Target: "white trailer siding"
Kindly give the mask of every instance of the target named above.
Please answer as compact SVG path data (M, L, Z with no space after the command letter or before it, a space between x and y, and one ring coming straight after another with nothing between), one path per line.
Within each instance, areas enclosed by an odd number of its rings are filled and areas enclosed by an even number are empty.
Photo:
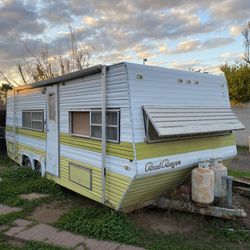
M152 105L174 107L189 107L193 106L200 107L214 107L229 108L230 106L226 81L224 77L206 74L161 68L157 67L126 63L128 70L128 75L129 81L132 112L135 132L135 142L143 142L145 137L145 133L143 119L142 106L145 105L151 106ZM142 75L143 79L138 79L138 75ZM178 79L184 80L179 84ZM191 81L191 83L187 83L186 81ZM197 85L196 82L200 82Z
M101 75L99 74L89 76L84 78L66 82L65 85L60 84L59 92L60 114L60 131L63 133L69 133L69 112L75 110L81 110L95 108L101 108L102 104L101 87ZM131 120L130 109L128 95L128 88L127 75L125 69L124 64L120 64L112 67L107 72L107 108L120 108L121 114L121 120L120 137L121 141L126 142L133 142Z

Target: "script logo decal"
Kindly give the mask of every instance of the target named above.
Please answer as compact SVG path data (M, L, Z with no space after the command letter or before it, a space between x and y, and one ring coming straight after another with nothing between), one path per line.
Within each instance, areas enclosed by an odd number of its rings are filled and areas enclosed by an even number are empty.
M155 165L151 162L146 163L145 168L145 172L153 171L158 170L165 168L174 168L182 163L180 162L182 161L173 161L171 162L167 159L165 159L162 161L157 165L157 164Z

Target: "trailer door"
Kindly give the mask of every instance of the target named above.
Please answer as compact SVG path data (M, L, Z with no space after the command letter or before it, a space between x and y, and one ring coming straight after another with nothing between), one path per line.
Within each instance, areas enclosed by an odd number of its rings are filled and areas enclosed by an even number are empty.
M58 170L59 160L59 147L58 130L59 124L58 126L59 121L58 116L58 102L57 85L53 85L55 86L50 86L46 88L47 104L47 145L46 166L46 172L47 172L53 175L58 176L59 172Z

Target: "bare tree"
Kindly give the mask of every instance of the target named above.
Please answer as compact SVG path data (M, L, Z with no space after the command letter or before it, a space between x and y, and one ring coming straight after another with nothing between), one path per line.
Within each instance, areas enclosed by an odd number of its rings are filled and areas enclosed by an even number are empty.
M245 50L244 55L242 59L248 64L250 64L250 20L247 25L243 31L242 32L243 37L244 41L243 43Z
M58 44L58 50L55 56L50 54L49 45L45 38L45 45L41 49L39 56L34 53L26 42L22 42L22 44L27 55L27 56L19 59L16 64L17 73L22 82L23 83L17 83L15 80L11 79L0 69L0 77L3 81L12 86L16 86L22 84L26 84L54 77L76 71L87 67L90 65L90 61L93 49L91 46L87 46L84 42L79 41L77 31L73 29L68 21L68 44L66 48Z

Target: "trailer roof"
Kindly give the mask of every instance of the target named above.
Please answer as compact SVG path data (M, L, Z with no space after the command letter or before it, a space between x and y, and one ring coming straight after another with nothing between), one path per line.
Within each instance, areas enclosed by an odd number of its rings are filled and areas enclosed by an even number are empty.
M99 65L101 64L84 69L74 72L70 73L60 76L51 78L33 83L25 85L19 86L20 87L15 87L14 90L21 90L25 89L41 87L53 84L59 84L59 83L71 80L90 75L98 73L100 73L102 69L103 65Z

